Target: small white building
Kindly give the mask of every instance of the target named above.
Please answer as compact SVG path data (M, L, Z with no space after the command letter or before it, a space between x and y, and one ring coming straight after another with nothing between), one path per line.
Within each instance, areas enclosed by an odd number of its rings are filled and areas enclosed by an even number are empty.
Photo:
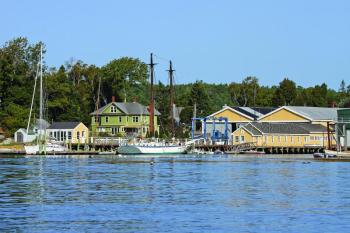
M41 127L42 129L46 129L51 125L46 121L45 120L39 121L39 118L34 125L27 131L26 129L22 128L18 129L14 134L14 141L18 143L27 143L32 142L36 139L38 135L38 131L40 128Z

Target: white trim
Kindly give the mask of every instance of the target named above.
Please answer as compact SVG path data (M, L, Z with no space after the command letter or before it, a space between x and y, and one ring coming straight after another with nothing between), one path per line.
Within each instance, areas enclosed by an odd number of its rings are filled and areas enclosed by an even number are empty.
M250 122L249 124L251 125L256 129L262 134L264 134L264 133Z
M287 120L282 120L284 121L278 120L271 120L267 121L262 121L258 123L270 123L268 122L275 123L282 123L280 122L284 123L288 122L295 123L311 123L310 121L306 120L302 121L304 120L298 120L300 121L294 120L289 120L291 121Z
M289 108L287 107L289 106L282 106L282 107L275 109L275 110L268 113L258 118L258 122L259 121L264 118L273 114L283 109L284 109L293 113L302 117L311 121L312 121L314 120L304 115ZM296 122L301 122L299 121L293 121ZM277 122L282 122L280 121L279 121Z
M239 115L243 116L249 119L254 120L253 118L236 110L232 108L229 106L224 106L226 107L222 107L224 108L220 110L208 116L208 117L212 117L226 110L229 110L238 114Z

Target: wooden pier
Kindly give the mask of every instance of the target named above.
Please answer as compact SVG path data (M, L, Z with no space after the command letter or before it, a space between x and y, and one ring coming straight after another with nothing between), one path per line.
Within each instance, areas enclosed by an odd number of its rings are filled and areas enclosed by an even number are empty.
M316 146L308 147L270 147L258 146L254 143L240 143L242 144L232 145L228 145L214 144L210 145L206 144L199 144L195 145L195 148L201 150L206 151L210 151L214 152L217 151L221 151L227 153L236 154L243 153L246 151L252 151L263 152L267 154L307 154L320 153L324 152L325 147L314 147Z

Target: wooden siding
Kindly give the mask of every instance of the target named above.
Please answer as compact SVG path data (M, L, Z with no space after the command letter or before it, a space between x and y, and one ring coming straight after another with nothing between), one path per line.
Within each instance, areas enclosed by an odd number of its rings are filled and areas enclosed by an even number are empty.
M228 121L233 122L251 122L252 120L238 113L233 111L230 109L226 109L214 115L214 117L220 118L218 117L224 117L228 118Z

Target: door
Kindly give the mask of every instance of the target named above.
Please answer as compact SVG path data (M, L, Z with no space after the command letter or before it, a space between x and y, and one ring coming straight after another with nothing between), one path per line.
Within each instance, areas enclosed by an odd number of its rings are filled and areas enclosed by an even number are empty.
M19 143L23 143L23 133L21 132L17 132L17 142Z

